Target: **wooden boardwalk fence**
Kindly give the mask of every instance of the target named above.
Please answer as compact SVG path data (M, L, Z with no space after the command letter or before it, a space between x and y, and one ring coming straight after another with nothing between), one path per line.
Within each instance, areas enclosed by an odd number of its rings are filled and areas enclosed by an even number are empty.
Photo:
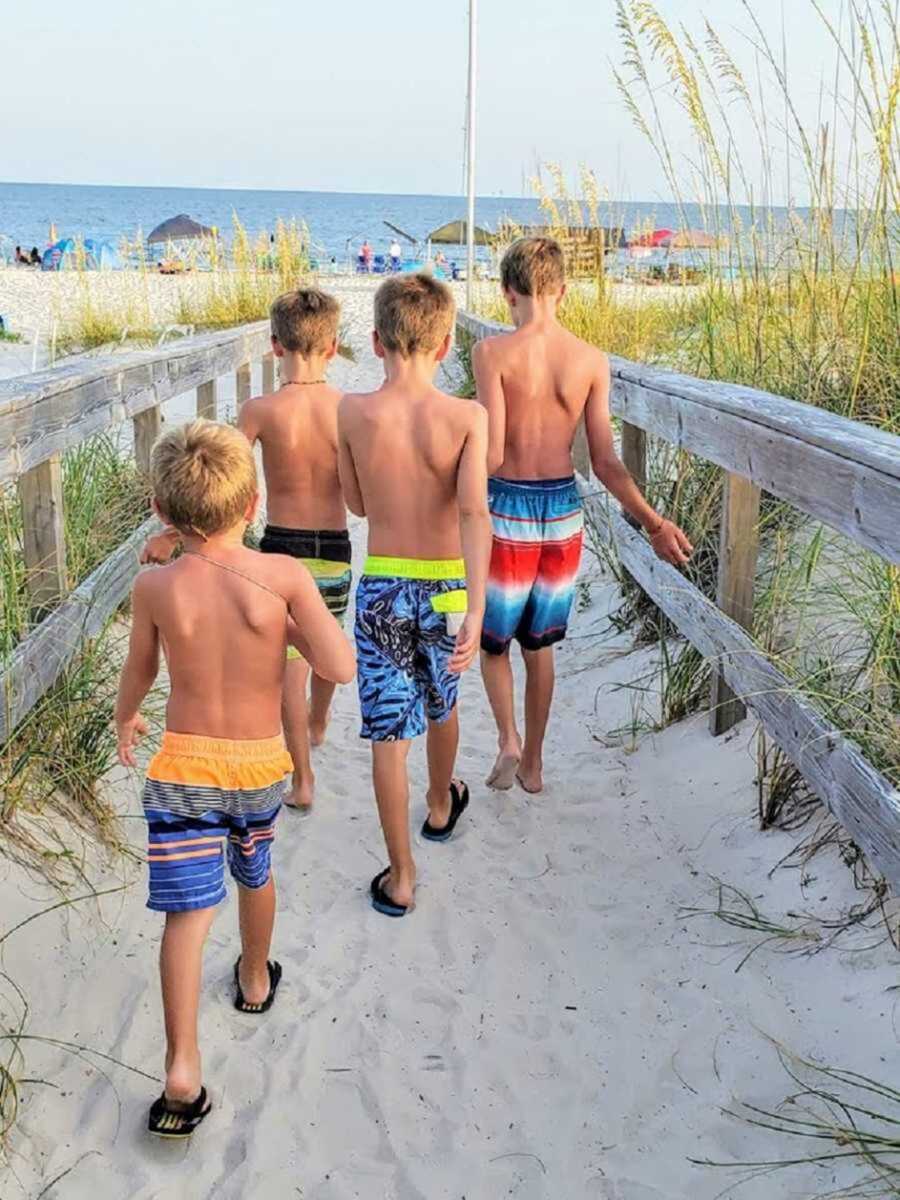
M870 862L896 887L900 887L900 792L867 761L857 746L822 715L749 635L752 622L761 490L774 495L897 566L900 562L900 438L813 407L747 387L699 379L612 357L611 409L622 421L622 457L639 483L646 481L647 435L656 436L722 467L725 473L717 603L712 603L675 568L657 559L645 537L595 495L585 500L599 531L606 529L624 567L689 641L714 665L710 714L712 733L725 732L750 708L802 774L806 782L868 855ZM457 329L472 340L506 331L508 327L460 312ZM585 476L590 468L583 430L576 441L576 465Z
M159 526L150 518L72 591L68 586L62 488L62 453L97 433L119 429L132 421L134 454L140 470L148 471L151 448L162 427L161 404L195 390L197 415L214 419L218 415L217 380L234 371L238 405L250 396L251 362L263 360L263 387L273 387L275 372L267 320L233 329L191 337L159 349L86 357L32 374L0 381L0 486L16 484L22 508L24 557L31 605L36 616L43 618L0 665L0 745L57 679L85 641L96 636L127 595L138 566L138 552L147 535Z

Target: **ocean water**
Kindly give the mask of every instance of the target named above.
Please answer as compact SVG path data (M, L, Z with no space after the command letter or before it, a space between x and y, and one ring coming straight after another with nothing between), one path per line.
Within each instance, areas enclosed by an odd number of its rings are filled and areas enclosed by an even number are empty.
M388 220L421 241L431 229L465 216L465 199L454 196L272 191L7 183L0 182L0 234L29 250L33 245L42 250L47 244L51 222L59 236L104 238L116 244L124 235L133 240L139 228L145 237L160 221L184 212L203 224L216 227L227 237L235 213L251 235L272 230L278 218L303 220L308 225L315 255L325 263L333 257L341 265L354 258L362 241L367 238L376 253L385 253L393 235L384 223ZM493 231L505 216L520 224L541 223L541 211L536 199L494 196L477 198L476 223ZM678 212L673 205L635 202L611 205L609 214L601 214L601 221L630 229L650 226L680 227ZM699 211L688 215L690 224L702 224Z

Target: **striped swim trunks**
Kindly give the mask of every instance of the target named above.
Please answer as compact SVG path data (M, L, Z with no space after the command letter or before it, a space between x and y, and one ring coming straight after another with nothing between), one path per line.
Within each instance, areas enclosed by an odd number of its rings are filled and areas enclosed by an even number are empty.
M265 885L269 880L271 846L286 779L293 767L281 735L257 741L237 741L166 731L159 751L149 763L143 797L144 813L148 823L149 908L163 912L179 912L212 907L226 896L224 872L226 848L230 873L240 886L256 889Z
M583 537L582 503L573 477L535 481L515 481L493 477L489 480L488 497L494 533L481 646L487 653L502 654L514 638L527 650L538 650L565 638L581 556Z
M343 623L348 607L351 588L351 547L348 530L304 530L267 525L260 543L260 552L287 555L298 559L310 571L327 606L337 620Z

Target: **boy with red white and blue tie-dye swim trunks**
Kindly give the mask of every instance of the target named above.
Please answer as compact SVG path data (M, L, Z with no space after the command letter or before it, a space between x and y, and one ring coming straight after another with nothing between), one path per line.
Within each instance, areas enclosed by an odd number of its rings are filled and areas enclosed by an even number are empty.
M577 426L584 417L592 465L600 481L648 532L657 555L677 565L686 562L692 548L681 529L652 510L615 452L609 412L610 371L606 355L569 333L557 320L557 308L565 292L564 261L560 245L548 237L521 238L508 249L501 264L501 284L516 327L512 332L480 341L473 350L473 367L479 399L486 407L489 421L489 501L494 533L482 634L482 673L498 729L498 756L486 782L497 789L508 789L516 779L527 792L540 792L543 786L543 745L554 688L553 645L565 637L582 550L582 510L573 470L572 447ZM525 738L520 737L516 721L509 648L513 639L521 644L526 666Z

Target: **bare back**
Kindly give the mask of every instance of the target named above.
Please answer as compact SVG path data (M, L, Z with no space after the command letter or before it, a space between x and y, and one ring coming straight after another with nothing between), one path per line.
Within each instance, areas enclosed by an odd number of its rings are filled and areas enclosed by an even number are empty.
M341 406L341 438L342 472L358 487L369 528L369 552L373 554L426 559L458 558L461 554L458 497L458 476L462 452L473 429L474 403L449 396L430 385L412 396L398 385L387 383L375 393L344 396Z
M223 552L217 558L231 570L191 554L139 577L151 620L157 628L167 664L171 687L165 720L168 730L234 739L256 739L277 735L281 728L281 690L286 658L287 607L284 600L235 571L240 571L274 590L280 582L282 556L265 556L240 547Z
M554 321L528 323L513 332L479 342L473 361L479 398L489 411L490 449L494 474L514 480L562 478L572 474L572 446L575 432L596 379L601 352L585 343Z
M266 510L269 523L286 528L343 530L347 524L346 510L339 481L337 457L337 410L341 393L326 384L304 385L288 384L272 394L258 397L246 402L239 416L238 425L251 442L258 440L261 444L266 488Z

